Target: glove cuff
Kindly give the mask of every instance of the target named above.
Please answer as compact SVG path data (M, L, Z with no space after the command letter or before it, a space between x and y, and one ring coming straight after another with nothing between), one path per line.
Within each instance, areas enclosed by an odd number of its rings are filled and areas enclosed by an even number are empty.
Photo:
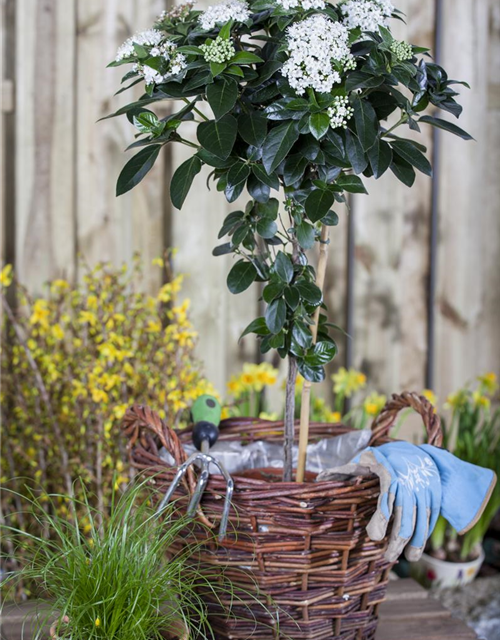
M496 485L497 479L496 473L492 471L492 478L489 486L486 492L482 502L478 510L473 518L470 523L458 532L459 535L463 535L474 527L477 523L481 517L490 499Z

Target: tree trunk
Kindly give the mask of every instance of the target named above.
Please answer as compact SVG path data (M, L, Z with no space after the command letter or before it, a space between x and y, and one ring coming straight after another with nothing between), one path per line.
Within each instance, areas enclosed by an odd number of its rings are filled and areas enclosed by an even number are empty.
M287 378L286 387L285 414L284 421L284 455L283 482L291 482L293 479L293 448L295 432L295 398L296 380L298 369L297 361L294 357L289 356L288 374Z

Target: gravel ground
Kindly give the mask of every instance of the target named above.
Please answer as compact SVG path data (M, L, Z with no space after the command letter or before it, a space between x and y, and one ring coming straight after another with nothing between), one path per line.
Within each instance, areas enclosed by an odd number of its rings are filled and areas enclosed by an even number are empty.
M500 640L500 575L496 576L478 579L468 586L432 592L432 596L439 600L456 616L467 622L476 632L481 640Z

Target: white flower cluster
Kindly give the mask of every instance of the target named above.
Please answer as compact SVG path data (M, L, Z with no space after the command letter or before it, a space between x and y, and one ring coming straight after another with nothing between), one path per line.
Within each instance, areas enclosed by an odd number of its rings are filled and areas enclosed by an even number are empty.
M203 30L208 30L212 29L217 25L221 25L226 23L231 20L238 22L244 22L250 17L250 13L247 2L240 0L225 0L218 4L209 6L207 10L202 13L199 17L200 24Z
M134 48L134 44L153 47L159 45L164 39L164 34L156 29L150 29L136 34L128 39L119 47L115 60L118 62L124 59L137 56Z
M395 55L398 61L403 61L410 60L413 56L413 49L411 45L403 41L394 40L391 45L391 50Z
M349 35L348 30L344 25L338 22L334 22L321 14L317 14L291 25L287 32L287 41L289 57L283 66L282 73L288 80L291 86L300 96L309 86L320 93L327 93L331 91L334 84L342 81L338 68L342 69L342 62L350 57L350 53L348 39Z
M304 10L315 9L324 9L326 5L325 0L276 0L278 5L280 5L283 9L287 10L300 8Z
M157 23L160 24L165 21L179 20L181 21L185 19L193 9L194 5L196 4L196 0L187 0L187 1L179 5L174 6L172 9L163 11L158 18Z
M335 128L342 127L347 128L347 121L354 115L354 109L349 104L349 97L336 96L333 105L329 107L327 112L330 119L330 127Z
M353 70L357 69L357 62L355 57L351 54L349 54L346 58L346 59L342 61L343 65L344 71Z
M363 31L378 31L380 26L388 26L390 18L394 10L394 6L390 0L348 0L340 5L341 11L345 17L344 22L349 29L359 28Z
M203 52L205 61L209 62L222 63L229 61L234 56L236 52L231 39L224 39L219 36L214 40L209 43L201 45L201 48Z

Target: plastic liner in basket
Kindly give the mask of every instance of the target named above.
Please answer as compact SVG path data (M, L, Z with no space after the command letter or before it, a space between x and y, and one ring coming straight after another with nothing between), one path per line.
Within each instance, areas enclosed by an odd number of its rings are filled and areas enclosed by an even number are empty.
M236 474L249 469L270 468L283 468L283 448L280 444L259 440L245 445L240 441L218 441L209 451L223 465L230 474ZM307 451L307 470L317 474L324 470L346 464L369 444L372 434L371 430L355 430L332 438L325 438L308 446ZM175 465L174 459L164 446L160 451L160 457L167 465ZM186 443L183 448L188 456L197 450L192 443ZM296 444L293 448L293 466L297 466L298 454L298 448ZM212 464L209 473L218 473L218 469Z

